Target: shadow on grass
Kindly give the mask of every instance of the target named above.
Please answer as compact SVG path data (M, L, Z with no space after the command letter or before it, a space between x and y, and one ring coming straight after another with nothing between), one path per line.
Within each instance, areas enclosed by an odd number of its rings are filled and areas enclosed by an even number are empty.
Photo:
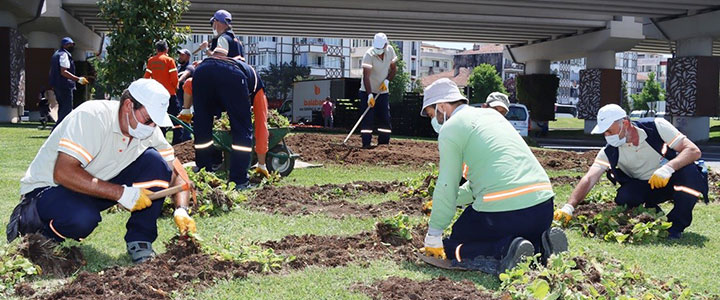
M38 129L41 127L41 123L37 122L25 122L21 123L0 123L0 128L31 128ZM55 123L50 123L45 130L50 130L54 124Z
M132 261L128 255L122 255L115 257L111 256L106 253L99 251L94 247L90 245L81 244L79 245L87 263L81 270L91 272L98 272L104 269L114 266L122 266L131 265Z
M401 263L401 268L407 270L415 272L421 272L429 275L433 277L443 276L455 281L469 280L478 285L480 285L486 289L491 290L491 292L498 290L500 286L500 282L497 276L477 271L446 270L431 266L424 263L415 263L407 261Z
M703 235L697 233L691 232L683 232L681 239L671 240L667 240L667 239L656 242L655 244L659 244L663 245L689 247L704 248L709 240L709 238Z

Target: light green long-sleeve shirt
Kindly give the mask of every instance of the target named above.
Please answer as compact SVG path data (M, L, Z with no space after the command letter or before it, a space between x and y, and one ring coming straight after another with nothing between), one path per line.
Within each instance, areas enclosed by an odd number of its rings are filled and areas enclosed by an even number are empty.
M457 206L471 204L476 211L485 212L500 212L517 210L533 206L548 200L554 196L548 176L523 139L503 116L493 109L464 106L461 110L456 110L441 128L438 139L440 156L439 175L433 196L433 207L429 223L430 228L442 230L450 225ZM468 168L467 182L461 187L458 186L462 176L463 162Z

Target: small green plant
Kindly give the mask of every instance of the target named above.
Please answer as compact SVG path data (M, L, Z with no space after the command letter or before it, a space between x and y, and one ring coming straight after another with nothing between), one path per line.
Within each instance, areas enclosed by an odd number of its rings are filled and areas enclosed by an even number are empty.
M609 203L614 201L614 196L610 191L602 190L600 191L594 191L592 192L586 197L585 202L590 203Z
M202 169L196 173L187 168L189 178L195 185L197 192L197 206L190 209L196 213L202 215L217 215L221 213L229 212L238 203L245 201L248 195L235 191L235 183L226 181L221 179L213 173L205 171L205 169ZM165 202L173 202L168 197ZM173 207L171 204L167 206Z
M538 256L532 257L512 269L500 274L501 285L498 297L514 299L716 299L717 295L711 295L694 293L684 284L674 279L663 281L649 276L636 267L631 267L611 258L606 253L602 255L589 255L587 248L583 250L551 256L545 267L538 263Z
M221 246L215 248L207 246L205 251L213 255L217 255L220 259L237 261L243 263L257 263L262 271L263 272L272 272L279 269L284 265L295 260L296 256L283 256L274 252L274 250L270 248L264 248L256 244L239 246L239 250L234 244L226 243Z
M403 212L399 212L398 214L392 217L384 219L382 223L390 226L393 230L393 234L407 240L412 240L412 230L413 226L410 224L410 220L408 215L404 214Z
M419 196L424 198L428 197L432 197L438 176L438 171L437 167L431 163L430 170L421 174L416 178L410 180L406 182L408 188L401 196L404 198Z
M15 244L7 244L0 246L0 280L2 280L2 284L0 286L0 293L11 293L15 284L20 282L24 282L27 277L34 275L39 275L42 271L39 266L35 265L27 258L20 254Z

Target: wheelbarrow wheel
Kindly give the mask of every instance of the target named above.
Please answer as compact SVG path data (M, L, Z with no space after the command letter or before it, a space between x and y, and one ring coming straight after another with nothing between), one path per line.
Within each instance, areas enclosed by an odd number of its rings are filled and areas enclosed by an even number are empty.
M292 155L292 151L286 146L282 144L279 144L268 151L274 153L287 155L287 159L282 158L268 155L267 160L267 167L269 172L278 172L282 177L286 177L290 175L294 168L295 159Z

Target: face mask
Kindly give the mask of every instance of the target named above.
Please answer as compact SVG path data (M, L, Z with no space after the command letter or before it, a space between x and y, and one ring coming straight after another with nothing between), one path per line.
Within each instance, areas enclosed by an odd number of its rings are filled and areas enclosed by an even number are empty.
M437 109L437 105L436 104L435 113L435 118L434 116L431 120L431 124L435 132L439 134L440 130L442 126L437 119L438 113ZM443 112L444 120L443 125L445 121L447 121L445 112Z
M214 36L218 36L219 35L217 30L214 28L213 29L213 34Z
M373 48L373 52L377 55L379 55L383 54L385 50L383 49L385 48Z
M134 112L130 113L132 114L134 118L137 123L137 125L135 129L132 128L129 123L129 118L126 114L126 119L128 123L128 131L131 136L138 139L143 140L148 138L153 134L155 127L140 123L135 116Z
M626 137L620 138L619 137L619 133L614 135L605 136L606 142L610 145L614 147L618 147L626 143ZM620 125L622 126L620 132L622 132L624 125Z
M75 47L73 46L71 47L69 47L68 46L67 51L72 52L74 51Z

